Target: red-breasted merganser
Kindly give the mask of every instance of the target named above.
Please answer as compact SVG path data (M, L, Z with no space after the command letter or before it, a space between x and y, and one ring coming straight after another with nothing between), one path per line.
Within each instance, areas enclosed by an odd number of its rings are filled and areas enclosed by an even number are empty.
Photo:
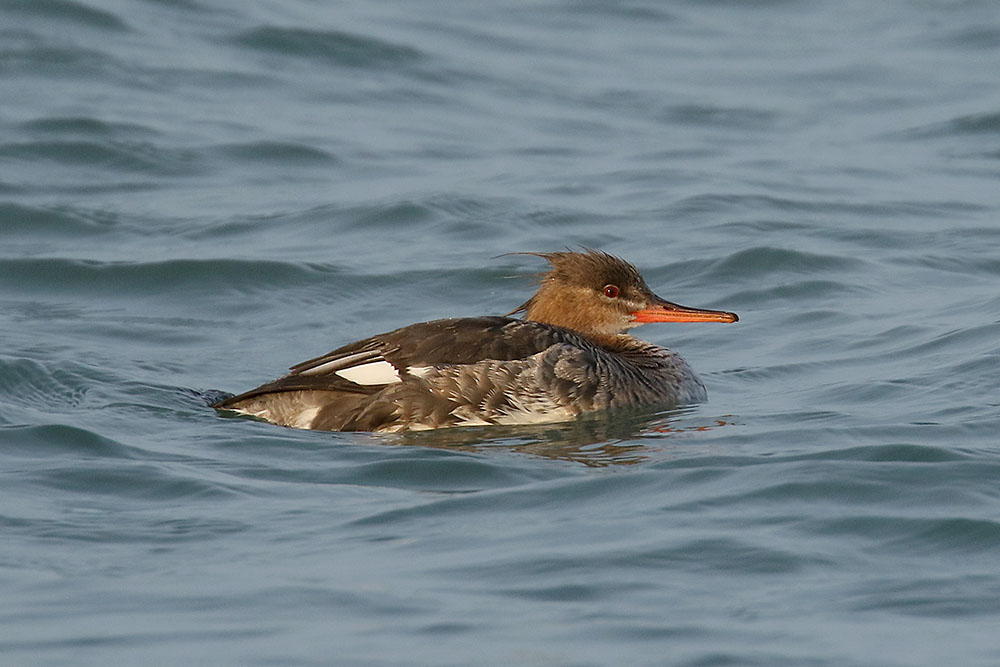
M581 252L523 253L545 258L551 265L535 295L509 315L447 319L415 324L359 341L291 367L289 374L242 394L215 403L213 407L253 416L279 425L316 430L393 432L459 426L544 423L570 420L582 413L626 407L653 406L667 407L704 400L708 395L702 382L680 355L624 333L637 325L654 322L737 322L735 313L684 307L661 299L652 292L634 266L609 254L589 250ZM523 311L523 320L509 317Z

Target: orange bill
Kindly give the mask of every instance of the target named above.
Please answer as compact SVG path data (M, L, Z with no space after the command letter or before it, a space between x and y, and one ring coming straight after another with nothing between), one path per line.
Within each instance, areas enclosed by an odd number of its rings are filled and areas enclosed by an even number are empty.
M686 307L663 300L659 300L652 303L646 308L633 312L634 321L638 323L671 322L722 322L726 323L737 322L740 318L734 313L730 312Z

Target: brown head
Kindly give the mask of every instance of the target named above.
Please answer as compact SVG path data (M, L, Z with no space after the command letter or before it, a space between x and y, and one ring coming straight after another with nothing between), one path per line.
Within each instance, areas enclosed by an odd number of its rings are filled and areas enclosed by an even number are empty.
M523 311L525 319L561 326L588 335L615 335L644 323L657 322L737 322L737 315L729 312L689 308L663 300L652 292L634 266L617 257L599 251L587 250L583 252L523 253L542 257L551 264L551 270L543 275L539 289L535 295L511 314Z

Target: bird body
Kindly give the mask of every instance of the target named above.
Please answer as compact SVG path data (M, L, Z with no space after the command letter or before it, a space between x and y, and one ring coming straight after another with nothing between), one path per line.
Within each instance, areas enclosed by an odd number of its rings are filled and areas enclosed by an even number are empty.
M395 432L446 427L559 422L589 412L637 406L672 406L706 399L706 388L688 364L676 353L623 333L641 323L657 321L737 321L733 313L686 308L655 297L633 266L606 253L588 251L538 254L552 264L537 293L515 312L525 311L524 319L494 316L447 319L419 323L362 340L293 366L287 375L242 394L215 403L217 409L234 411L286 426L318 430Z

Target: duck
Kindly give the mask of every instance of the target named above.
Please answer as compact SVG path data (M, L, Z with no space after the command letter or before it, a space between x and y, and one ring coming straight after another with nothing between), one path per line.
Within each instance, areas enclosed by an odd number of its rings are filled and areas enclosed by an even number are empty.
M642 324L665 322L738 322L738 316L731 312L682 306L655 296L633 264L605 252L585 249L553 252L515 253L542 258L549 263L535 294L507 315L439 319L410 325L354 342L290 367L288 374L238 395L228 395L212 405L216 410L243 415L286 427L330 431L400 432L457 427L557 423L589 413L634 408L669 408L707 400L706 387L688 363L675 352L632 336L628 331Z

